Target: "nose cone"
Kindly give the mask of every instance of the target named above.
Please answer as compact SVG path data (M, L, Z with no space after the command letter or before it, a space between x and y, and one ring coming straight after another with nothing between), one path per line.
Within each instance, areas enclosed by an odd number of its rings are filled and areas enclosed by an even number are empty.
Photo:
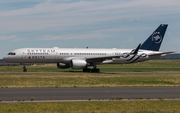
M4 58L3 56L3 61L8 61L8 58L10 57L6 56Z

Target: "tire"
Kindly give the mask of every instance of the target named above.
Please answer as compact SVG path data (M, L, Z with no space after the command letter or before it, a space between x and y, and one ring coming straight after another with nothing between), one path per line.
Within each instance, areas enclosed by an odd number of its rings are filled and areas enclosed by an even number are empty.
M91 72L92 70L89 68L87 68L87 72Z
M23 72L27 72L27 69L24 69Z
M96 69L96 72L99 73L100 71L100 69Z
M85 68L84 67L83 72L87 72L87 69Z

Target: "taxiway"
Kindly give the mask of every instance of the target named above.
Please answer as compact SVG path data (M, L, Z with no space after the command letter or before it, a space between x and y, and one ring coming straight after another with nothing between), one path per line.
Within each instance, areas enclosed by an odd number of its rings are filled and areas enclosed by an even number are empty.
M33 100L37 100L41 101L46 100L79 100L98 99L105 99L118 98L129 99L142 98L144 99L149 98L153 99L164 98L180 98L180 87L106 87L94 88L90 88L84 87L86 88L1 88L0 93L0 97L1 101L15 101L19 100L30 101L33 97Z

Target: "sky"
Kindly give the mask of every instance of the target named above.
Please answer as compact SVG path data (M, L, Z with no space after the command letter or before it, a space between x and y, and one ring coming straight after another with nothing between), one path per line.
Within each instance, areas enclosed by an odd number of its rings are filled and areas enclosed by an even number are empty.
M160 51L166 52L169 51L175 51L180 54L180 36L179 38L180 30L180 0L1 0L0 3L0 59L4 56L9 52L15 49L22 48L50 48L54 47L65 48L87 48L85 47L94 48L117 48L121 49L126 48L131 49L136 48L139 44L144 42L153 32L160 24L167 24L169 25L160 49Z

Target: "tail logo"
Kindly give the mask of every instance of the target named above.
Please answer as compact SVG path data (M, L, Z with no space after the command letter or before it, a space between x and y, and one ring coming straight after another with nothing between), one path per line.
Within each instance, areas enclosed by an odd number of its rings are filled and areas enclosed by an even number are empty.
M154 34L152 36L152 41L153 41L158 44L159 43L162 41L162 37L160 33L161 32L154 32Z

